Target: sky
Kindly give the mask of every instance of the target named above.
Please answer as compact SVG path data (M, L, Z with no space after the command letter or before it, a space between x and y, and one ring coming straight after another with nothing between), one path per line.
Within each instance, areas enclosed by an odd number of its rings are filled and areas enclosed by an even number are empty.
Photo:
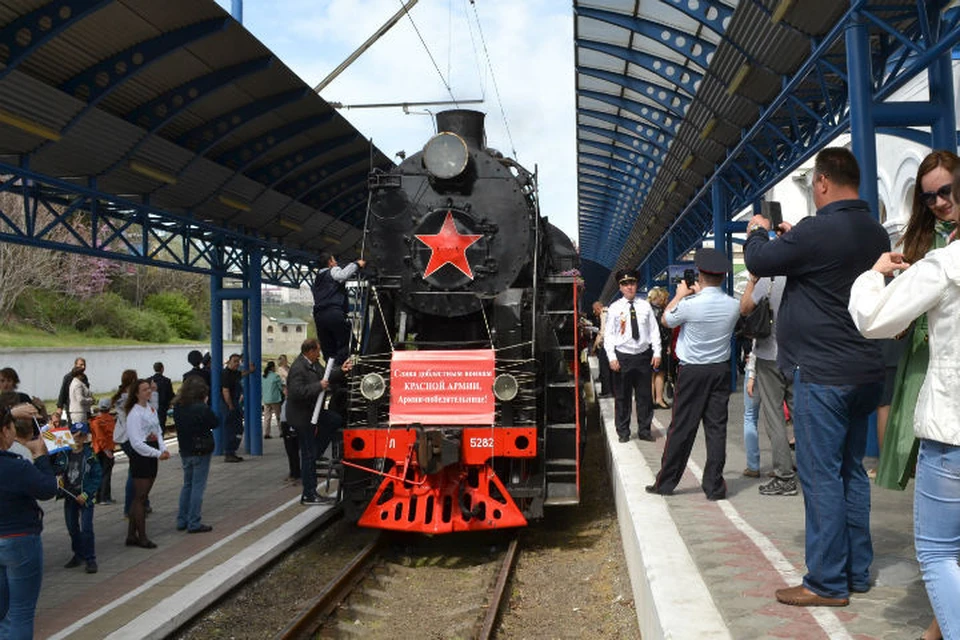
M320 93L325 100L345 105L452 100L485 99L483 104L462 106L486 112L487 145L519 160L527 169L539 171L541 212L576 241L577 235L575 112L573 53L573 19L571 3L552 0L421 0L404 18ZM243 25L309 85L314 87L403 6L400 0L244 0ZM408 115L400 108L341 109L340 113L389 157L402 150L409 154L419 151L434 132L434 120L421 108L412 108ZM477 25L478 16L490 61L489 67ZM229 12L231 0L216 0ZM427 107L433 112L454 106ZM434 60L419 39L421 35Z

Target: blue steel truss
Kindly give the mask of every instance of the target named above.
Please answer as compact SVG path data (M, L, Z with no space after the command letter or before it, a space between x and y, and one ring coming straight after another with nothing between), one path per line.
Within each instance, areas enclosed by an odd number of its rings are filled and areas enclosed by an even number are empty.
M36 50L46 44L66 30L86 17L109 4L114 0L61 0L46 4L29 13L23 15L0 29L0 41L8 50L4 68L0 71L0 80L13 71Z
M667 266L717 231L712 198L720 193L725 220L757 199L841 132L851 129L851 113L863 111L850 98L865 95L870 104L870 117L876 128L931 145L931 135L908 127L932 125L936 139L956 142L955 123L944 124L944 113L953 109L952 95L937 103L938 82L931 78L931 103L882 103L907 81L946 59L960 40L957 10L942 12L947 3L912 0L896 3L853 1L821 38L810 39L810 51L794 72L781 78L780 91L767 103L749 95L746 100L759 107L759 118L742 131L719 158L711 173L692 173L688 168L705 141L715 145L722 139L710 135L716 126L731 126L721 113L712 114L716 121L676 119L672 128L664 125L666 115L687 112L711 66L711 56L725 43L745 58L743 71L756 68L770 75L779 62L759 59L725 35L735 10L723 3L665 0L659 4L670 6L721 37L715 45L706 31L694 30L692 39L663 24L613 11L574 4L577 19L588 18L629 30L632 46L622 46L618 32L601 38L592 22L589 38L578 33L578 122L581 255L594 273L633 266L654 277L664 274ZM855 88L856 76L848 70L848 30L856 24L869 33L870 55L856 60L866 71L867 92ZM635 185L624 181L624 175L639 176L630 164L650 175ZM597 92L595 78L619 87L619 92ZM740 98L740 87L727 87L730 96ZM683 127L694 127L694 135L683 134ZM665 47L681 57L661 54Z
M299 287L318 266L315 253L296 251L266 239L230 231L219 226L180 216L139 203L105 195L97 190L54 179L0 162L0 194L11 194L17 197L1 200L5 203L0 209L0 241L10 242L92 256L157 266L221 277L244 278L248 271L248 255L257 251L262 255L261 272L263 283Z

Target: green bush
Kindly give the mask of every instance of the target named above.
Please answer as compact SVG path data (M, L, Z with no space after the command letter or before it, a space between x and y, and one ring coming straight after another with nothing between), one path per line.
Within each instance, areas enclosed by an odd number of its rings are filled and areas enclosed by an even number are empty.
M180 338L189 339L199 339L203 337L204 333L203 325L197 318L193 308L186 296L179 292L173 291L167 291L148 296L145 301L146 309L164 318L169 326Z
M175 335L164 315L150 310L138 311L116 293L108 292L87 299L83 305L86 325L83 330L102 332L111 337L149 342L167 342Z
M29 289L18 297L13 310L14 314L31 324L51 333L56 333L56 325L69 325L81 328L78 324L83 326L84 305L76 298L50 290L36 288Z

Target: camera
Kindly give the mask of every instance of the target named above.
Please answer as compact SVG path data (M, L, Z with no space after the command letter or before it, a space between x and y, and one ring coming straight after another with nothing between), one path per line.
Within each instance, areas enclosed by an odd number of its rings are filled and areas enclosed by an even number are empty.
M692 288L697 281L698 277L696 270L692 269L684 269L683 280L688 288Z

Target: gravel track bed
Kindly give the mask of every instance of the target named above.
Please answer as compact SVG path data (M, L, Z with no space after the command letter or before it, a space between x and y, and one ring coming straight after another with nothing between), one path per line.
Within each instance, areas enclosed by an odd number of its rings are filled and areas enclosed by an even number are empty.
M599 430L589 431L581 477L582 491L580 507L549 509L544 519L520 531L520 551L509 591L509 602L497 627L497 638L509 640L583 638L640 639L639 632ZM487 597L491 578L505 545L506 535L471 535L395 538L387 554L389 562L378 569L365 599L377 591L376 581L403 584L405 596L376 601L376 608L390 607L375 621L355 623L349 607L364 605L362 600L346 603L321 632L322 638L402 638L449 639L469 636L470 629L457 628L457 619L475 621L474 607L487 605L475 600ZM207 640L260 639L274 636L377 534L340 521L317 533L203 614L175 637ZM476 598L462 595L464 580L471 585ZM439 629L431 627L429 618L442 621ZM458 611L452 618L442 612Z

